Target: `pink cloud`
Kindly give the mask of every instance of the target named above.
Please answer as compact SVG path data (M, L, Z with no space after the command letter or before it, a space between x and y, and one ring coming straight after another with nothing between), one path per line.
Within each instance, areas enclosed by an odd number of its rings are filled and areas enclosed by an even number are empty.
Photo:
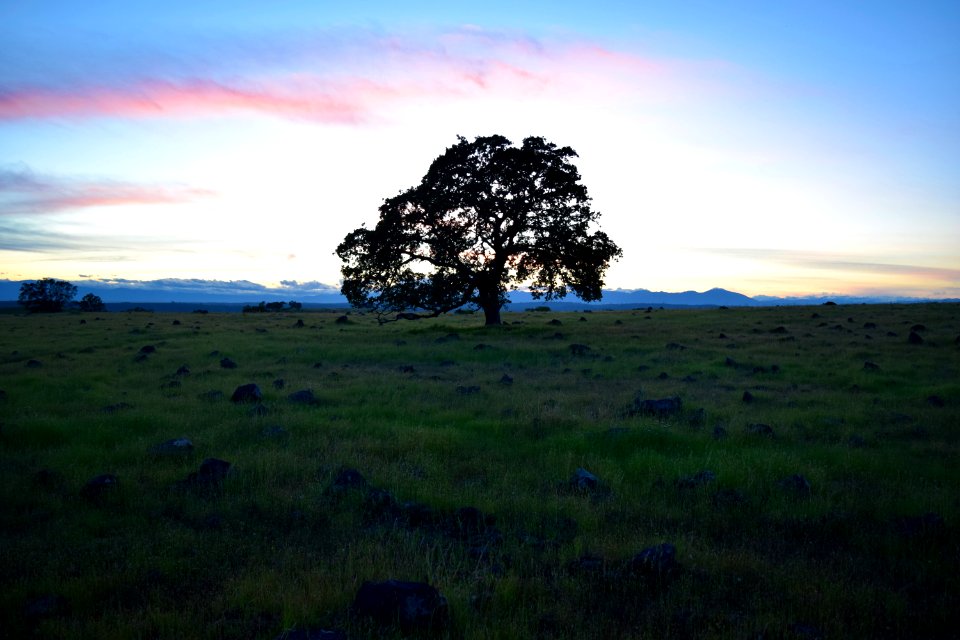
M83 208L125 205L143 205L187 203L214 195L212 191L192 187L161 185L143 185L108 181L94 182L38 177L27 169L0 170L0 215L53 213Z
M278 66L268 71L260 68L255 75L210 72L194 77L155 76L149 70L120 84L68 84L57 86L21 86L0 91L0 120L109 117L132 118L188 118L253 113L332 124L359 125L389 117L390 107L410 99L458 99L489 95L524 98L532 93L581 99L587 94L597 96L650 91L653 85L663 87L673 72L674 66L585 42L541 42L525 36L465 27L425 41L400 38L360 39L361 45L348 62L330 65L328 60L292 53Z

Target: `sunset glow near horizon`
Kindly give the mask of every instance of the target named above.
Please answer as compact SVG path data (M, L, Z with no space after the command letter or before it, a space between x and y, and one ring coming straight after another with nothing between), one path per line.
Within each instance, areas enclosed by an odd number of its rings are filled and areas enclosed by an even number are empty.
M213 2L209 3L15 2L0 5L0 278L248 280L268 285L295 280L338 284L340 264L333 251L349 230L375 224L382 200L418 183L433 159L463 136L503 134L517 144L531 134L578 151L577 166L601 216L600 225L625 253L607 272L606 288L678 291L721 287L750 295L845 294L960 298L960 5L954 2L672 3L488 3L468 9L440 3Z

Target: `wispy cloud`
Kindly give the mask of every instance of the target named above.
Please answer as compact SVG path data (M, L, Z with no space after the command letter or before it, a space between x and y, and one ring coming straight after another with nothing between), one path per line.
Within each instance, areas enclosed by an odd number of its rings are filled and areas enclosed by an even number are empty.
M134 118L177 118L252 113L335 124L362 124L388 116L390 107L409 99L473 97L488 94L507 94L515 97L551 90L581 95L587 81L593 93L617 86L640 90L677 72L678 66L611 50L586 41L541 41L522 35L466 27L421 37L349 32L345 38L321 32L313 39L303 36L274 47L262 44L240 54L234 42L227 48L238 53L218 65L198 56L195 64L157 65L152 57L132 55L116 73L98 74L96 83L66 75L46 83L18 82L0 85L0 120L109 117Z
M179 185L153 185L104 180L97 181L37 175L26 166L0 168L0 215L46 214L93 207L125 205L145 205L185 203L214 195L212 191Z
M765 262L772 262L820 270L881 274L919 279L960 282L960 270L955 268L867 261L860 260L841 254L807 251L741 248L704 248L701 252L730 257Z

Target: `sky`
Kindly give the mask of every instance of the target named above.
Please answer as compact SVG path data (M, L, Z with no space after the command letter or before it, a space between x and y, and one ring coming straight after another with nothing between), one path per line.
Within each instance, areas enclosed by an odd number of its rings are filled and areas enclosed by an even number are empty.
M405 2L247 1L79 2L4 0L0 5L0 279L132 280L183 279L339 286L340 263L333 251L347 233L363 224L374 226L381 201L419 183L432 160L462 137L503 134L516 143L535 135L578 151L576 162L605 230L624 252L605 275L607 288L683 291L721 287L750 295L798 296L824 294L960 297L960 3L953 1L657 2Z

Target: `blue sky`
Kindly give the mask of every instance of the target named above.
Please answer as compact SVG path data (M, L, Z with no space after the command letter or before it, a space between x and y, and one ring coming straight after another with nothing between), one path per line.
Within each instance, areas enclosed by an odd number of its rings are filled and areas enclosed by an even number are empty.
M680 290L724 287L752 295L846 294L960 297L960 4L947 2L533 3L358 3L14 2L0 4L0 278L247 280L272 286L284 281L338 283L339 264L332 250L353 227L375 223L379 202L420 180L431 160L462 135L542 136L579 151L578 165L606 230L625 252L607 275L608 287Z

